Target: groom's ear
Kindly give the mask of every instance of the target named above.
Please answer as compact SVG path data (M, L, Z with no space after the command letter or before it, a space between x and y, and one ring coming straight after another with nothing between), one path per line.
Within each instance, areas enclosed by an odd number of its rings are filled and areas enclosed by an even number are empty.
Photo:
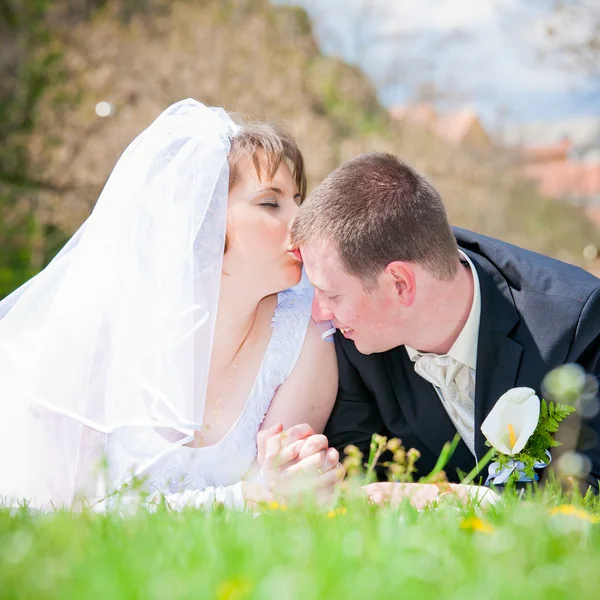
M389 264L385 270L386 278L389 285L393 286L393 293L405 307L410 307L414 302L416 290L416 284L415 271L412 265L406 262L396 261Z

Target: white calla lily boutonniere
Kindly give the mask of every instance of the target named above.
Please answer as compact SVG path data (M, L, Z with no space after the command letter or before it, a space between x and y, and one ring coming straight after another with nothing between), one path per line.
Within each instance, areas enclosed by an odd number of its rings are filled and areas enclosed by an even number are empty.
M503 454L513 456L522 451L535 429L539 420L540 410L540 401L534 390L526 387L512 389L501 396L483 423L481 429L489 444Z
M481 426L481 430L487 440L486 444L493 448L492 458L494 462L489 465L486 484L500 485L510 481L533 481L539 479L534 469L544 468L551 460L549 449L561 444L554 439L553 435L558 429L558 424L576 409L571 406L540 400L533 389L525 387L511 389L501 396Z

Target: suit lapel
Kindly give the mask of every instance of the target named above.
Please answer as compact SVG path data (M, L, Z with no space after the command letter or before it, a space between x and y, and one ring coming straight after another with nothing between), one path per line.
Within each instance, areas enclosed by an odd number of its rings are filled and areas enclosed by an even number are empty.
M476 373L475 408L475 448L478 458L482 458L488 449L485 445L485 439L481 431L481 424L501 395L514 386L519 368L523 348L508 336L520 319L507 283L496 268L478 253L462 248L469 256L475 265L479 279L481 295L481 312L478 342Z
M456 430L441 402L433 385L414 372L414 364L409 358L405 349L402 345L391 351L384 353L385 362L395 394L400 404L405 419L409 427L430 451L438 458L445 443L452 440L456 434ZM461 439L447 468L459 467L464 470L469 469L474 465L474 457Z
M461 245L461 249L468 254L476 268L480 283L481 307L476 370L475 411L475 449L478 459L482 458L488 450L481 429L481 424L501 395L514 386L522 356L522 347L508 336L518 323L520 318L507 283L495 266L478 253ZM384 354L386 366L395 392L408 425L416 435L435 456L439 456L445 442L451 441L456 433L456 429L447 414L433 386L414 372L414 366L405 349L403 345ZM472 454L461 440L447 468L459 467L466 472L476 463Z

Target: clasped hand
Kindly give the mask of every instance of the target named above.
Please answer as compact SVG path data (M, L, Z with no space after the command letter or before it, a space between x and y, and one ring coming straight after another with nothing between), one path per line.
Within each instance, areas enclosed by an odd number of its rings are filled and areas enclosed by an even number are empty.
M328 438L321 434L316 434L310 425L306 424L295 425L284 432L281 423L257 433L258 451L257 460L269 489L279 497L288 497L292 495L311 491L319 496L328 495L332 492L336 484L343 480L345 471L339 460L339 453L335 448L329 448Z

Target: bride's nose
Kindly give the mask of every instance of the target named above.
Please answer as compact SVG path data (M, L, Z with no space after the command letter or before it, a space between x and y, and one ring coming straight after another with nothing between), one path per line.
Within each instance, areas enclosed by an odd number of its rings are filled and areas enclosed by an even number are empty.
M290 218L288 223L288 227L291 231L291 229L296 218L299 210L299 206L295 203L294 203L290 210Z
M287 226L288 240L291 246L292 242L292 230L295 219L297 212L297 207L294 213L293 212L293 217L289 220Z

